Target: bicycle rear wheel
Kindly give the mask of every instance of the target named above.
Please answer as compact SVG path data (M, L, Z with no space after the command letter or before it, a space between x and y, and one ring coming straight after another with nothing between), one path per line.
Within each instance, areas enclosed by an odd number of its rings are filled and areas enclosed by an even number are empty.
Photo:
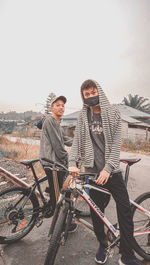
M5 190L0 193L0 244L7 244L12 243L22 238L29 233L34 226L38 214L35 209L38 209L39 205L38 201L34 193L28 199L24 205L25 200L26 200L30 193L30 190L22 187L13 187Z
M149 217L141 211L135 206L133 204L132 208L132 212L134 225L134 231L139 233L135 237L135 244L134 248L137 253L146 260L150 260L150 217ZM150 191L139 196L135 201L138 204L150 212Z
M64 234L64 226L67 218L69 207L69 203L65 203L60 210L60 212L55 225L53 233L51 237L50 242L47 253L46 258L44 264L45 265L52 265L54 264L57 253L61 244L62 239Z

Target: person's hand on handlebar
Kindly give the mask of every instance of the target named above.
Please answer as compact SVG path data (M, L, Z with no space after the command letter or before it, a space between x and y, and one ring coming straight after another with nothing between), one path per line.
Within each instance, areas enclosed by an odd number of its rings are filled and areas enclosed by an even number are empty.
M95 183L101 185L99 184L103 185L106 184L110 176L110 173L103 169L100 173L100 174L96 181L97 182Z
M78 177L80 172L80 168L79 170L76 166L72 166L70 167L69 167L68 171L70 172L68 173L74 177Z

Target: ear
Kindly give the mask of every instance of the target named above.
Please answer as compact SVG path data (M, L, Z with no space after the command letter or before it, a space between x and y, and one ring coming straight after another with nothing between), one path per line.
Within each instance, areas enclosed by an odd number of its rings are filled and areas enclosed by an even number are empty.
M53 109L53 107L51 105L50 108L51 112Z

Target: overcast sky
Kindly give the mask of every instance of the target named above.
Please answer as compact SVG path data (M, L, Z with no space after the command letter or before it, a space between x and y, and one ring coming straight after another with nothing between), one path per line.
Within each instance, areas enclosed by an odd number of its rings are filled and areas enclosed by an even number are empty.
M66 107L66 114L79 110L82 105L80 97L80 86L83 81L90 78L94 79L100 83L111 103L119 103L130 93L133 95L137 94L150 99L150 0L62 0L0 0L0 87L1 91L0 98L0 111L23 111L30 110L43 111L43 106L49 93L53 92L57 95L65 95L68 100Z

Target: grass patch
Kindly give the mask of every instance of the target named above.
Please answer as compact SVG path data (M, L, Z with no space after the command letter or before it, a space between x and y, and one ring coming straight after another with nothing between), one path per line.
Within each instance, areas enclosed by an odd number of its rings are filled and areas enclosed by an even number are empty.
M15 142L13 142L9 140L4 137L0 137L0 150L1 150L5 151L10 152L10 155L6 157L8 157L14 160L15 161L19 161L23 159L32 159L37 158L39 157L40 147L37 145L28 145L30 144L20 142L19 140Z

